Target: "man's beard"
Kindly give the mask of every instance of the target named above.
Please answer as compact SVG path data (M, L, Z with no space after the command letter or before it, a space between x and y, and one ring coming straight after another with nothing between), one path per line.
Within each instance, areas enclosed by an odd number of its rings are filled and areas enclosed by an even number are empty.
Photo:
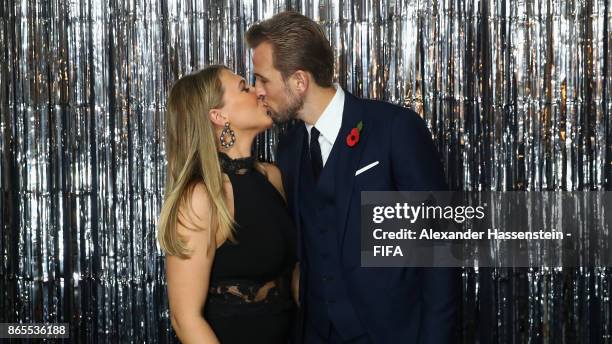
M299 111L303 109L304 102L303 98L293 93L289 87L286 84L284 89L286 97L287 103L283 108L281 108L277 111L270 108L271 116L274 122L279 123L283 123L296 118Z

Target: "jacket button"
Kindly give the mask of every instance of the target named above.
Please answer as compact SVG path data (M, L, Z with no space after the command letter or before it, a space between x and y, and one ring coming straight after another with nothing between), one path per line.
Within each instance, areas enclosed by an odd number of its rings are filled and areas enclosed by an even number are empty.
M323 277L323 281L328 282L333 281L334 277L329 275Z

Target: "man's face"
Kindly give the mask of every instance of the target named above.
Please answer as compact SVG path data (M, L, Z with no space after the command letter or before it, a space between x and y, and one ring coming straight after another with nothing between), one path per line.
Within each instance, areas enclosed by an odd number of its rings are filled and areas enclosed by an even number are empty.
M253 51L253 58L254 72L256 80L255 85L255 89L257 96L261 98L269 110L271 115L275 122L283 122L297 117L297 113L302 109L304 100L291 88L290 84L283 79L282 73L273 67L273 49L271 44L264 42L256 47Z

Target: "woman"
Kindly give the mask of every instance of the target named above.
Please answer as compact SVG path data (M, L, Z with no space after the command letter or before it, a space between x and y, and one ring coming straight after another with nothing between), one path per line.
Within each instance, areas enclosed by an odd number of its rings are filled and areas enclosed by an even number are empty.
M172 325L182 343L287 343L294 309L294 302L291 297L291 283L296 275L293 226L285 204L280 172L274 165L256 162L251 155L252 144L256 135L273 125L265 107L244 80L223 66L211 66L196 73L184 76L173 85L168 101L166 149L167 163L167 177L164 202L159 219L158 240L166 254L168 294Z

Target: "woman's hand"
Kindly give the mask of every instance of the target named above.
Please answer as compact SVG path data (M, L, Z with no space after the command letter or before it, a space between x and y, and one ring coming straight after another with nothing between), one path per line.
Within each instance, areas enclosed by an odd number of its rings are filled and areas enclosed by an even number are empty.
M297 262L294 267L292 274L292 278L291 285L292 293L294 300L298 306L300 306L299 297L299 279L300 273L299 266L299 262Z

